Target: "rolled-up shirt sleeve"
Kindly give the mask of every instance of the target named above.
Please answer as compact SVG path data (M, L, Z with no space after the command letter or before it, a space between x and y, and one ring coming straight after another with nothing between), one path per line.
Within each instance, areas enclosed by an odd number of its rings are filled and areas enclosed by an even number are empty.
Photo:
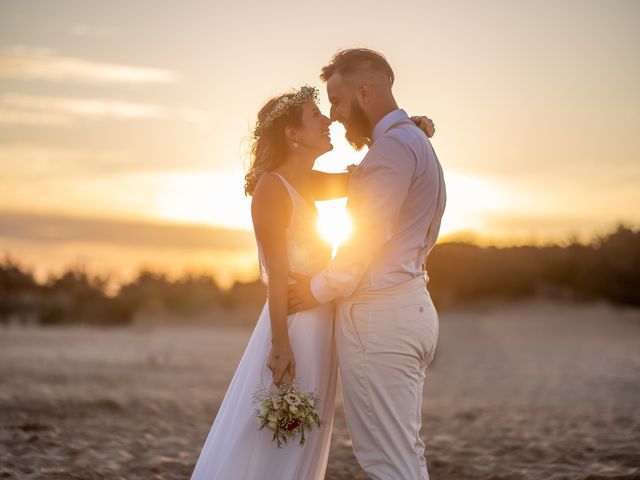
M416 161L414 154L399 140L392 135L386 135L376 141L361 163L353 172L349 183L347 207L353 225L352 234L339 248L336 256L326 268L311 279L311 291L318 302L325 303L339 297L348 297L354 292L372 260L381 248L391 237L395 227L399 211L405 199L415 171Z

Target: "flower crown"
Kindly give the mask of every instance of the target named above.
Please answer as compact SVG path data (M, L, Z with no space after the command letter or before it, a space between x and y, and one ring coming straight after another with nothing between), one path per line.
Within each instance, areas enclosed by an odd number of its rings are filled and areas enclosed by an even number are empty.
M267 115L257 126L254 131L254 136L259 136L263 130L267 128L278 118L286 114L293 108L299 107L309 100L312 100L317 103L319 95L319 92L317 88L306 85L300 88L293 96L283 96L276 102L275 106L271 109Z

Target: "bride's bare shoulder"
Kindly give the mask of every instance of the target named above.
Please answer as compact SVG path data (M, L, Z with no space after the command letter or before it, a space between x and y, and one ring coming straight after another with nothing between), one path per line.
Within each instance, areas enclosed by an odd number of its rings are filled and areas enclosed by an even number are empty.
M266 173L261 175L256 184L256 187L253 196L253 202L259 201L260 202L266 201L267 202L273 201L279 199L281 201L288 198L288 193L286 188L281 179L277 175L270 173Z
M257 182L255 190L252 199L252 211L254 215L258 214L270 216L271 217L279 214L288 217L291 209L291 201L287 190L281 179L276 176L278 175L268 173L262 175Z

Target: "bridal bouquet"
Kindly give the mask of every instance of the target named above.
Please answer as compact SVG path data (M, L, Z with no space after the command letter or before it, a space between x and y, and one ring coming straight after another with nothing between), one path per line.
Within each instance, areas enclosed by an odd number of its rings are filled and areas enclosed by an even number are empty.
M256 409L256 414L259 424L259 429L267 428L273 432L273 440L277 441L279 449L289 439L300 436L300 446L305 444L305 432L321 426L321 421L316 407L318 399L314 393L300 391L294 383L287 383L277 387L266 388L262 384L258 386L252 397L252 404Z

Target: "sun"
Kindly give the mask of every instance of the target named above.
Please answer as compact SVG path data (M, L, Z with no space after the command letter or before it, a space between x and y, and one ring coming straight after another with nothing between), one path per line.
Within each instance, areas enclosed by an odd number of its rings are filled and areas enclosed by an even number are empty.
M352 227L352 222L346 210L346 198L342 198L336 200L322 201L316 202L319 214L318 223L318 230L323 239L333 247L333 255L334 257L340 243L344 241L350 235Z

